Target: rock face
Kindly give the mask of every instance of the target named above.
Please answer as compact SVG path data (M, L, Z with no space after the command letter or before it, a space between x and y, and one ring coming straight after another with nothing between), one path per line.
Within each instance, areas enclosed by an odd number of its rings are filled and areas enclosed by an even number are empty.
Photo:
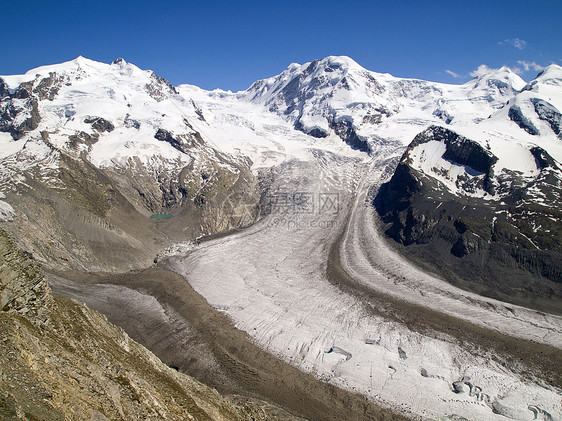
M430 127L415 138L402 157L391 179L381 187L373 203L384 221L386 234L404 247L404 252L422 261L454 284L494 298L557 313L561 312L559 301L562 296L562 226L560 209L556 205L561 189L559 164L543 149L534 147L528 153L536 162L536 177L526 178L517 173L502 172L500 176L494 171L498 158L476 142L442 127ZM466 171L454 177L462 166ZM537 202L536 197L546 198ZM455 182L447 187L446 182Z
M441 157L445 160L455 164L465 166L475 171L484 175L482 189L491 194L495 193L491 178L493 175L493 166L499 159L490 152L485 149L479 144L465 137L459 135L454 131L438 126L432 126L416 136L409 147L411 148L431 141L436 142L443 142L446 146L445 151Z
M535 111L541 120L547 121L554 133L562 140L562 115L558 109L551 104L546 101L536 98L530 99L534 106Z
M366 139L359 136L353 126L352 122L348 120L343 119L336 123L336 122L331 121L330 126L339 137L345 142L353 148L365 152L370 152L370 147Z
M174 137L170 132L164 129L159 129L154 136L157 140L169 143L173 147L179 151L186 154L189 153L189 149L194 147L198 142L199 144L203 143L200 134L196 133L192 136L188 136L182 135Z
M14 140L20 139L28 132L37 128L41 118L38 109L38 101L32 94L28 85L19 87L12 95L6 89L2 89L3 92L0 98L0 132L8 132Z
M92 128L101 133L108 132L112 132L115 128L113 124L110 122L100 117L89 117L84 120L84 122L92 125Z
M10 314L19 314L27 317L31 320L40 323L46 322L53 307L53 301L49 287L39 267L28 256L18 249L14 242L10 239L6 232L0 229L0 311Z
M2 307L0 311L0 418L4 420L59 420L63 419L94 420L168 419L182 421L187 419L206 420L262 420L273 419L260 404L251 400L239 403L224 398L217 392L165 365L146 349L129 338L123 330L109 323L104 316L72 300L53 297L40 269L27 255L20 251L4 232L0 230L0 298Z
M525 130L528 133L532 135L539 135L540 133L538 129L534 125L523 113L520 107L513 105L509 110L508 114L511 120L515 122L518 126Z

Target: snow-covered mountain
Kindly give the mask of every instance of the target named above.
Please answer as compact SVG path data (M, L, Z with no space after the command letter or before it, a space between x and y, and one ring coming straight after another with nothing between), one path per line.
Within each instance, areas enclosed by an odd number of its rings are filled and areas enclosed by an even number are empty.
M457 197L501 201L516 194L534 202L557 208L560 199L557 187L562 159L561 124L560 66L551 65L528 84L506 67L490 71L461 86L394 77L366 70L348 57L329 57L302 65L292 64L278 76L258 81L243 92L205 91L191 85L174 86L151 71L144 71L120 58L108 65L80 57L69 62L33 69L23 75L0 77L0 132L0 189L8 198L2 205L4 219L11 217L14 207L30 206L36 182L63 202L54 216L44 212L26 220L50 221L43 226L58 226L38 241L27 235L27 247L38 255L52 253L42 246L49 236L60 238L59 232L72 232L71 238L60 239L57 260L88 266L63 244L75 241L83 245L82 255L85 259L94 237L102 250L106 241L139 245L135 217L142 219L156 213L170 213L189 227L182 230L195 236L250 223L257 217L260 194L256 178L259 168L267 168L292 158L305 159L313 148L327 148L340 154L357 154L341 143L343 139L351 148L367 152L390 148L399 153L416 137L401 161L414 171L434 181L439 188ZM58 227L74 207L92 227ZM440 127L455 134L435 138L423 131L430 127ZM13 231L21 231L21 223L13 225ZM131 206L136 212L123 211ZM54 260L44 255L43 261Z
M561 199L562 189L562 67L550 65L528 84L506 67L487 72L462 85L443 84L370 72L347 57L329 57L301 65L293 63L279 75L259 81L243 92L208 91L189 85L172 86L169 82L120 59L106 65L80 57L69 62L34 69L21 76L0 76L0 223L22 247L50 271L121 272L150 266L157 256L193 251L189 258L178 257L175 264L210 304L230 315L258 344L305 370L417 416L453 414L448 410L497 418L499 413L516 419L560 412L551 390L532 395L543 386L527 386L509 369L482 362L489 358L441 339L442 331L428 339L382 313L384 329L375 331L366 304L328 276L340 273L336 259L338 242L342 241L342 267L353 275L395 292L415 284L410 294L436 312L434 297L443 294L449 315L457 312L479 327L497 330L507 325L516 338L531 338L549 346L557 342L557 318L519 308L508 309L475 294L460 295L453 287L433 287L441 281L406 265L386 261L392 250L376 244L379 223L403 254L465 290L553 313L560 313L562 253ZM413 394L418 384L429 385L421 400L404 409L404 395L413 403L415 397L384 389L388 380ZM198 238L250 225L254 227L228 239L198 247ZM320 215L319 194L341 199L330 218ZM272 208L298 209L307 211L277 219L271 218ZM505 385L514 380L515 399ZM373 364L371 347L381 358ZM338 343L347 340L352 353ZM468 386L471 393L456 399ZM347 231L346 221L357 223Z
M481 76L463 85L450 85L413 79L404 79L366 70L348 57L328 57L302 65L293 64L278 76L255 82L248 90L238 94L239 97L261 105L267 110L280 115L297 129L316 137L326 137L332 130L354 146L367 150L374 144L396 140L402 143L408 142L418 133L430 124L471 124L480 122L499 109L517 92L526 85L521 78L505 67Z
M462 85L449 85L410 79L403 79L366 70L347 57L329 57L300 66L293 64L278 76L256 82L247 90L237 96L263 106L267 111L277 113L297 129L316 137L325 137L334 132L353 146L367 151L382 143L396 141L402 144L408 143L419 133L431 125L443 126L469 137L494 153L499 162L495 168L497 174L503 170L520 171L529 176L538 175L531 149L536 146L548 150L558 162L562 161L562 147L560 143L560 89L558 88L560 67L555 65L549 66L534 80L527 84L507 67L490 71ZM424 158L424 166L437 169L432 174L455 190L458 176L464 176L462 169L452 170L450 176L438 176L449 173L442 165Z
M198 125L204 124L204 118L196 104L178 93L176 88L150 71L143 71L121 59L105 64L79 57L69 62L34 69L21 76L1 77L0 128L0 188L12 207L16 208L15 222L10 225L12 233L39 259L48 264L103 270L132 268L141 261L147 264L153 260L155 252L169 244L171 239L182 240L240 225L237 207L249 203L249 210L241 215L251 219L255 213L255 205L259 200L255 187L256 182L245 157L234 157L223 153L198 131ZM154 224L149 216L163 213L173 215L176 227ZM115 262L115 249L119 249L118 258Z
M505 104L486 119L469 124L434 125L417 135L404 153L392 178L379 192L375 202L377 209L387 224L387 234L398 242L411 247L406 248L416 257L432 264L459 285L504 300L560 313L559 303L562 277L562 238L560 213L562 201L562 140L560 136L561 68L553 65L548 67L534 80L518 90L507 84L501 85L510 94ZM492 85L498 87L496 79Z
M204 145L200 136L187 120L198 120L195 105L178 94L176 88L150 71L143 71L119 58L109 66L80 57L70 62L31 70L24 75L3 77L2 125L4 149L2 155L7 156L30 147L30 143L40 143L51 146L55 150L77 157L85 154L88 160L97 167L125 168L135 162L163 172L169 170L176 171L192 162L195 158L186 154L189 149L196 153L195 144ZM178 139L172 137L171 133L178 134Z

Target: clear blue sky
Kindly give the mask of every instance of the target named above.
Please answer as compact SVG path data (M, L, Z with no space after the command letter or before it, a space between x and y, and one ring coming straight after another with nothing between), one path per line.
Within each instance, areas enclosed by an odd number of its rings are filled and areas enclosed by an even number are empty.
M537 72L533 63L543 66L552 63L562 64L562 0L461 1L359 1L305 0L247 1L223 0L191 1L56 1L0 0L0 74L19 74L37 66L71 60L79 55L107 63L120 56L144 69L151 69L174 84L191 83L207 89L220 88L236 91L248 87L253 81L278 74L292 62L302 63L330 55L348 55L369 70L436 81L460 83L470 79L469 73L482 64L492 67L508 66L521 69L524 79L532 78Z

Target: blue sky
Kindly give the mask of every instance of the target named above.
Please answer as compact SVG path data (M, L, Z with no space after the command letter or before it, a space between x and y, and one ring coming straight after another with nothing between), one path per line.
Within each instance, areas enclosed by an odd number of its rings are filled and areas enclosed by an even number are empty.
M483 63L491 68L506 65L519 70L524 79L532 79L540 68L553 62L562 65L562 2L557 0L463 1L331 1L284 0L270 1L118 1L56 1L0 0L1 19L0 24L0 74L19 74L37 66L71 60L79 55L107 63L120 56L144 69L151 69L174 84L191 83L207 89L220 88L236 91L248 87L253 81L278 74L292 62L302 63L330 55L347 55L369 70L442 82L461 83L470 79L470 73Z

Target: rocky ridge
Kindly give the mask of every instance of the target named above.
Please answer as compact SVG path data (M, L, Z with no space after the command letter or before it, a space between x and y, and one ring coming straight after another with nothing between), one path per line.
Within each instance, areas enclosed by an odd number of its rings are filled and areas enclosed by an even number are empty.
M129 338L123 330L109 323L104 316L73 300L53 296L40 268L24 253L20 251L4 231L0 232L0 356L0 418L7 420L39 419L44 420L128 420L132 419L209 420L239 420L298 419L276 408L276 416L269 414L268 404L250 399L227 399L214 390L165 365L149 351Z

